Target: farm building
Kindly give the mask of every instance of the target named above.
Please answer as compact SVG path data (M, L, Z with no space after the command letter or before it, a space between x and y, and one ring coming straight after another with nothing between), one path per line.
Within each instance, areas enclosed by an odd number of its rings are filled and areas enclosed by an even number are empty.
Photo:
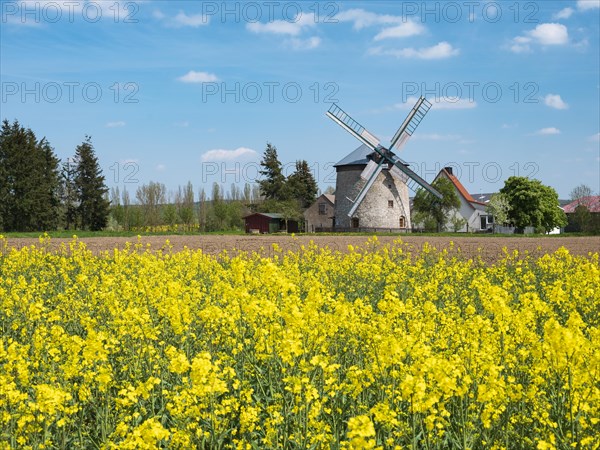
M460 218L464 221L464 225L457 230L453 230L453 226L451 222L446 227L451 231L465 232L484 231L489 230L493 228L493 216L487 213L487 206L485 202L477 200L472 196L453 173L452 167L445 167L439 172L434 181L441 177L447 178L453 185L460 201L460 207L455 213L455 217Z
M323 194L308 208L307 208L303 214L305 221L305 231L310 232L330 230L333 226L335 200L335 196L331 194Z
M276 213L254 213L244 217L245 225L245 229L247 233L262 233L260 234L283 232L298 232L298 222L294 220L287 220L287 230L286 227L286 221L282 214Z
M570 232L577 232L581 231L590 232L600 232L600 196L587 196L571 202L563 206L562 207L568 219L568 224L565 228L565 231Z

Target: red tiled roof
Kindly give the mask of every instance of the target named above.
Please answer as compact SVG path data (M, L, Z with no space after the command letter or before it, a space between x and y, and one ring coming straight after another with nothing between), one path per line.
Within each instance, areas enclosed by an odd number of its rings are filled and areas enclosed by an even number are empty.
M442 169L443 172L454 185L461 194L468 202L482 205L486 205L486 204L475 200L458 179L458 178L451 174L445 169Z
M600 196L588 196L574 201L564 206L563 209L565 213L574 213L577 206L582 205L586 207L588 211L596 213L600 213Z

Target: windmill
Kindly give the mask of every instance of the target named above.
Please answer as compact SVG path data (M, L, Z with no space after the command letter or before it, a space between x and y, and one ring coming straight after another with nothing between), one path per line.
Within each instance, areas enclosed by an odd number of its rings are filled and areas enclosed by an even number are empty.
M441 200L442 195L434 188L412 170L408 168L408 164L391 151L393 147L397 152L405 145L431 107L431 103L421 96L393 137L388 148L381 145L380 140L345 112L336 104L332 104L326 115L356 138L363 144L362 148L368 152L365 156L366 165L360 173L360 181L364 184L355 198L345 197L351 204L347 212L348 217L353 218L358 209L382 171L386 169L415 193L417 188L422 188ZM408 216L404 209L403 201L399 203L406 217ZM339 176L336 191L344 191L346 189L339 189ZM341 197L336 193L336 201Z

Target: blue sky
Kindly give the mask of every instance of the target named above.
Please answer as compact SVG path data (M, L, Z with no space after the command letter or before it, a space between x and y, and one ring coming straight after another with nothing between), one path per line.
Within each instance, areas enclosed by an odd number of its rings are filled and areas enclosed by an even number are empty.
M253 182L267 141L275 144L287 171L296 159L307 159L322 189L335 182L334 164L360 144L324 115L333 100L386 144L420 95L425 95L434 106L399 156L430 182L444 165L451 165L471 194L497 191L510 175L530 175L555 188L563 199L581 182L600 192L600 0L519 2L463 1L226 2L172 1L2 1L1 40L1 119L17 120L49 140L60 158L68 158L87 133L91 135L109 186L126 187L133 195L139 183L162 181L171 191L191 180L196 191L217 181L228 187L233 183Z

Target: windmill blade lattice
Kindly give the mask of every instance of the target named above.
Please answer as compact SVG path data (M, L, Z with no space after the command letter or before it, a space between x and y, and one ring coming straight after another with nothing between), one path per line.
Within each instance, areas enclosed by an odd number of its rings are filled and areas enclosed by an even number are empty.
M432 105L430 102L423 97L421 97L417 102L403 123L397 131L391 141L390 148L394 147L397 151L401 149L412 135L422 120L430 109Z
M423 188L441 200L442 195L432 186L424 180L413 171L407 167L405 163L394 155L393 157L394 161L394 165L391 170L392 171L397 174L402 174L407 179L405 182L410 190L416 193L419 188Z
M366 145L374 149L380 144L380 140L340 108L334 102L326 114L333 120Z
M379 163L378 163L370 177L365 184L354 201L352 206L348 213L348 216L352 217L360 205L369 190L383 169L383 166L386 161L382 157Z

